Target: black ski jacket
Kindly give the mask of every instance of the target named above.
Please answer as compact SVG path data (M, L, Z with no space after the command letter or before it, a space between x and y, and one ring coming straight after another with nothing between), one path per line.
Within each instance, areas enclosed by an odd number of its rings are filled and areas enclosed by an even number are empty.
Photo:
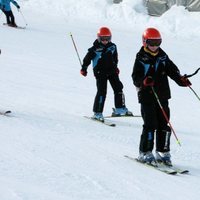
M135 63L133 69L132 76L133 82L137 89L138 93L138 99L140 103L151 103L156 101L155 97L152 91L152 88L148 86L146 88L143 84L143 80L148 76L150 76L153 78L155 85L154 83L154 88L160 100L161 101L165 101L171 98L170 87L169 88L168 76L172 79L180 86L184 86L181 80L181 76L178 67L170 60L168 56L160 47L159 52L156 56L154 56L149 53L145 52L143 47L142 47L136 56Z
M83 60L83 64L82 68L86 70L87 70L87 68L90 64L92 60L93 66L94 75L97 77L111 75L117 72L116 71L116 70L118 62L118 57L117 48L115 44L111 42L107 43L107 45L104 45L96 40L95 40L92 47L88 49L88 53L86 55Z

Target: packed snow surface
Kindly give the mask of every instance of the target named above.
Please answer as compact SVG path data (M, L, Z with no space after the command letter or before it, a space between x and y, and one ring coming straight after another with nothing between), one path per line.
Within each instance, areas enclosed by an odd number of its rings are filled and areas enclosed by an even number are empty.
M171 138L171 148L172 160L175 166L187 169L191 172L187 175L170 176L126 159L123 155L138 156L138 148L143 122L141 118L129 118L109 119L116 124L115 128L91 121L83 117L84 115L91 116L93 103L96 91L96 85L91 65L88 69L88 77L82 77L79 72L81 67L70 36L71 31L76 43L81 60L96 38L97 30L102 26L108 26L112 32L112 41L117 44L119 56L120 79L123 83L126 100L126 106L135 114L140 114L140 106L137 100L137 94L132 82L131 75L135 56L142 44L141 37L143 31L148 27L155 27L161 32L163 40L162 47L179 68L182 74L192 74L199 66L200 12L189 12L182 7L175 6L158 18L148 16L141 0L124 0L119 4L113 4L111 0L57 0L22 0L17 2L21 5L21 13L13 6L11 6L18 25L27 26L25 30L15 29L0 25L0 48L2 52L0 56L0 111L11 110L12 114L8 117L0 115L0 200L140 200L166 200L170 199L183 200L198 200L200 195L200 139L199 135L200 101L189 88L182 88L172 81L170 81L172 96L170 101L171 115L170 121L181 143L181 148L177 143L173 134ZM108 85L108 92L103 115L110 115L114 104L112 88ZM200 96L200 73L189 79L195 92ZM5 16L0 12L1 25L5 20Z

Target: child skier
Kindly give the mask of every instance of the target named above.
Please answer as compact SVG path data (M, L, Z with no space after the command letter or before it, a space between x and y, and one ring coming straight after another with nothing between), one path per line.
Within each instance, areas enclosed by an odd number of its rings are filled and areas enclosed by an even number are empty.
M133 69L132 76L133 82L137 89L138 93L138 99L141 106L141 112L144 123L140 141L139 152L139 161L150 164L158 162L162 162L168 165L172 165L171 161L170 148L170 142L171 130L166 119L163 114L152 89L154 89L169 120L170 112L167 100L171 98L169 85L168 80L168 76L176 82L180 86L186 87L191 85L190 81L182 75L181 77L179 70L175 64L170 60L168 56L160 47L162 40L160 33L157 29L153 28L147 28L144 32L142 37L143 41L143 45L139 52L137 53ZM154 133L156 130L156 151L155 158L152 152L154 144Z
M101 27L97 34L97 38L94 42L92 47L88 49L88 52L84 58L82 68L80 72L83 76L87 76L87 68L93 60L93 69L94 75L96 79L97 93L94 102L93 108L94 114L93 118L97 120L104 121L103 113L102 114L106 97L107 89L107 81L109 81L111 85L114 92L115 109L114 109L112 114L113 116L132 115L132 113L126 108L125 103L125 98L123 92L123 85L119 78L119 70L117 66L118 62L118 57L117 48L115 44L111 42L111 36L112 38L111 31L106 27Z
M16 1L12 0L0 0L0 8L2 11L6 16L7 24L12 27L17 27L16 22L15 24L15 19L13 13L11 9L10 3L12 2L17 8L19 11L20 7Z

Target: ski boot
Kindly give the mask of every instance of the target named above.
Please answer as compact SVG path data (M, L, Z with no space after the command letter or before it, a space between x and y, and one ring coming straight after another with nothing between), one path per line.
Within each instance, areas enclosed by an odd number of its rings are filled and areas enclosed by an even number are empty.
M152 152L150 151L146 152L140 152L139 156L138 157L138 161L144 163L148 164L149 165L157 166L157 164L154 156Z
M113 108L112 118L113 117L128 116L133 116L132 112L131 112L125 107L121 108Z
M168 166L172 166L171 157L170 152L160 152L156 151L156 155L155 156L156 160L158 163L162 163Z
M97 113L99 112L95 113L94 114L92 118L92 119L97 120L103 122L104 122L104 118L102 114L103 113Z
M17 27L16 23L9 23L8 26L13 27L17 28L15 27Z

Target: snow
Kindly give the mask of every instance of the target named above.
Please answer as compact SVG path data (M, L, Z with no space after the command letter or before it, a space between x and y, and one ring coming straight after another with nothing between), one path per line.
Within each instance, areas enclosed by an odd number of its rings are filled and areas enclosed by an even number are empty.
M186 168L190 171L190 175L182 175L172 176L144 167L125 158L124 155L129 155L134 157L138 156L138 147L142 126L142 118L109 119L117 124L115 128L102 125L84 118L83 115L92 115L93 100L96 92L95 80L90 65L86 79L79 74L80 65L69 34L72 33L80 55L82 59L96 37L96 33L99 27L108 26L112 30L113 40L117 45L119 53L120 78L124 85L124 92L126 96L126 105L135 114L140 114L140 106L137 101L137 95L131 79L132 68L135 56L141 46L141 35L145 28L152 26L159 29L163 37L162 47L177 65L183 74L193 73L199 66L200 13L190 13L182 7L174 6L162 16L158 18L147 16L141 0L124 0L119 4L112 4L112 0L61 0L57 1L49 0L20 0L22 14L28 24L27 29L23 30L14 29L1 25L0 30L0 48L3 52L0 56L0 110L12 110L10 117L0 116L0 200L7 200L95 200L128 200L132 199L141 200L165 200L173 198L177 200L197 200L200 195L200 171L199 128L200 102L189 88L182 88L170 81L172 96L170 101L171 115L171 122L182 145L181 147L177 144L174 136L171 137L171 148L172 160L175 166ZM110 115L113 105L113 93L109 85L104 115ZM200 96L199 74L191 78L192 87ZM24 26L25 22L21 14L12 6L16 19L17 24ZM5 22L5 16L1 14L0 19L1 23Z

